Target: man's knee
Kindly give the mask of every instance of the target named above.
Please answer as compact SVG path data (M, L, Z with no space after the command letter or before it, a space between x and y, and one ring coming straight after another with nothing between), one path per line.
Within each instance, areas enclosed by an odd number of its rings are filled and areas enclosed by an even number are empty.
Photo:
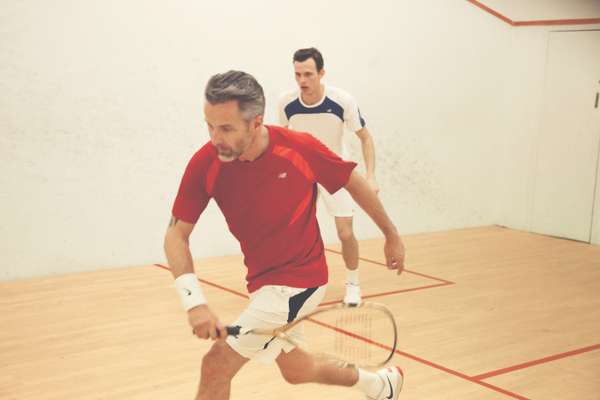
M203 356L202 363L202 375L206 378L213 379L219 376L219 380L232 378L239 368L234 367L232 357L232 351L226 343L221 341L217 341L212 346L208 352Z
M281 374L285 381L291 384L300 384L314 381L316 365L313 358L305 352L298 349L296 349L288 353L281 353L277 359L277 363L280 370Z
M339 239L343 242L348 241L350 241L354 239L354 233L351 225L349 226L342 226L337 228L337 231Z
M291 366L288 366L284 368L280 367L280 371L285 381L293 385L307 383L312 381L312 373L311 375L312 369L310 368L295 368Z

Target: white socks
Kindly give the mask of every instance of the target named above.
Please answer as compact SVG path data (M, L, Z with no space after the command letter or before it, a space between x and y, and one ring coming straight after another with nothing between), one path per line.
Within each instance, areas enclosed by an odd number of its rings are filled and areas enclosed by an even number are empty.
M364 393L370 398L376 398L380 393L383 388L384 383L378 374L363 370L359 368L358 371L358 382L353 386L360 390Z
M354 270L347 270L347 277L346 282L358 286L359 284L358 268Z

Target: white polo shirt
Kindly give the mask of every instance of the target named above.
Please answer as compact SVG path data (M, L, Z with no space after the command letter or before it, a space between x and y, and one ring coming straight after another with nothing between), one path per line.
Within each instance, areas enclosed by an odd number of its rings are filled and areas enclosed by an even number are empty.
M315 136L333 151L340 155L345 155L344 142L343 144L344 127L350 131L355 132L363 128L366 124L360 113L357 103L351 95L340 89L324 84L324 96L318 103L311 105L306 105L302 100L299 89L284 94L281 98L279 105L279 123L295 131L307 132Z

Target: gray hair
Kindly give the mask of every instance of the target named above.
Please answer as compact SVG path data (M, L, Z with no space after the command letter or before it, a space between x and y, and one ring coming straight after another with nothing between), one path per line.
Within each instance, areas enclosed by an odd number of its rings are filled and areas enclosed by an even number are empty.
M248 121L259 115L264 115L265 105L265 98L263 89L253 76L245 72L230 70L230 71L212 76L208 82L205 89L205 97L208 102L212 104L219 104L231 101L236 101L244 119Z

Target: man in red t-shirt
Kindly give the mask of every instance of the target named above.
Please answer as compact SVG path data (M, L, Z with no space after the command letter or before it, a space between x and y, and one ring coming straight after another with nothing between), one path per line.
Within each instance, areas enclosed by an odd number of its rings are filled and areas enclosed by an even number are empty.
M397 399L403 381L400 369L387 368L374 373L354 368L343 368L315 360L311 355L280 340L253 335L227 336L225 328L208 306L194 271L188 238L211 197L215 200L225 217L230 230L240 243L247 269L247 286L252 301L235 323L246 328L276 328L314 310L324 297L327 280L327 268L322 241L316 217L317 183L332 193L344 187L380 228L386 237L384 249L388 268L402 272L404 265L404 250L401 239L379 200L364 178L354 171L356 163L344 161L311 135L263 124L265 100L262 88L251 75L236 70L212 76L206 87L205 117L211 138L191 159L185 171L172 211L172 217L165 239L165 252L190 323L196 337L217 340L203 359L200 386L196 399L228 400L231 379L250 358L268 362L276 361L284 378L293 383L311 382L356 387L364 392L368 399ZM302 331L292 332L301 341Z

